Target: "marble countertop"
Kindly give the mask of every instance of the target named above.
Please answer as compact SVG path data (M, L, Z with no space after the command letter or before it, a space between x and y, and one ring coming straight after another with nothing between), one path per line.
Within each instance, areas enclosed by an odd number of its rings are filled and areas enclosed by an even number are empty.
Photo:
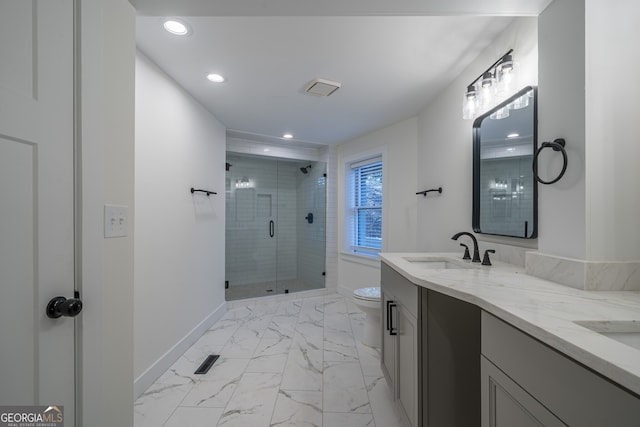
M471 264L474 268L465 269L425 268L418 263L407 260L428 257L460 260L460 254L442 253L381 253L380 258L404 277L417 285L472 303L628 389L640 395L640 350L607 337L580 325L576 322L640 321L640 291L612 292L579 290L528 275L523 269L509 264L494 262L494 266L482 266L478 263Z

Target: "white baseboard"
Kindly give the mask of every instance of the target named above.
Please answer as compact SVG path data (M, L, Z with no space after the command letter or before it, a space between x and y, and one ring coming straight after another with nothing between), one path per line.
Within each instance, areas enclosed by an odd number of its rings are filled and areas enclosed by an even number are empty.
M134 399L138 398L188 350L206 331L226 313L228 303L224 302L197 325L162 356L141 374L134 382Z

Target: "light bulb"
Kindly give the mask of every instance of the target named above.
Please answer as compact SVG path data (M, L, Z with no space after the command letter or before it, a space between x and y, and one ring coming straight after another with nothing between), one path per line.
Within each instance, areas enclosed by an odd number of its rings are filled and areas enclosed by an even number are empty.
M489 71L484 74L482 78L481 85L481 98L482 110L486 110L490 108L493 104L495 100L496 89L495 78L493 74Z
M504 56L502 61L499 66L500 70L504 72L509 73L514 70L514 64L513 59L511 54L508 54Z
M505 55L502 61L496 69L497 85L497 90L500 96L506 98L514 92L515 76L515 72L517 64L513 60L511 54Z
M483 89L485 89L491 87L495 82L495 78L491 71L488 71L483 75L481 85Z
M463 119L466 120L474 118L478 110L478 100L477 93L476 89L474 85L468 86L463 98Z

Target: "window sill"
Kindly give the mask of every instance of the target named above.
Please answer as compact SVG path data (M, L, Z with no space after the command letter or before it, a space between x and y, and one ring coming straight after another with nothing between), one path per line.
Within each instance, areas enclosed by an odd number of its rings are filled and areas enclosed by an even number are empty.
M344 261L356 263L378 268L380 267L380 260L377 254L375 255L370 255L358 253L344 252L340 252L340 259Z

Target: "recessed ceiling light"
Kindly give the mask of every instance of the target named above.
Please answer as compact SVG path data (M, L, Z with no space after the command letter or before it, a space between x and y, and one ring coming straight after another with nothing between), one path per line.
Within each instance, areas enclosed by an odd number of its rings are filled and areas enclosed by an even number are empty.
M170 32L171 34L183 36L189 34L190 30L187 24L178 20L174 19L166 20L163 25L166 31Z
M507 135L507 138L516 138L520 136L519 133L511 133Z
M207 75L207 79L212 82L217 83L221 83L225 81L226 80L222 75L214 73L211 73Z
M505 151L511 152L515 151L515 148L511 147L509 147L505 149L507 150Z
M270 152L270 149L269 148L265 148L264 150L263 148L263 152Z
M290 133L285 133L283 136L284 139L292 139L293 137L294 136Z

